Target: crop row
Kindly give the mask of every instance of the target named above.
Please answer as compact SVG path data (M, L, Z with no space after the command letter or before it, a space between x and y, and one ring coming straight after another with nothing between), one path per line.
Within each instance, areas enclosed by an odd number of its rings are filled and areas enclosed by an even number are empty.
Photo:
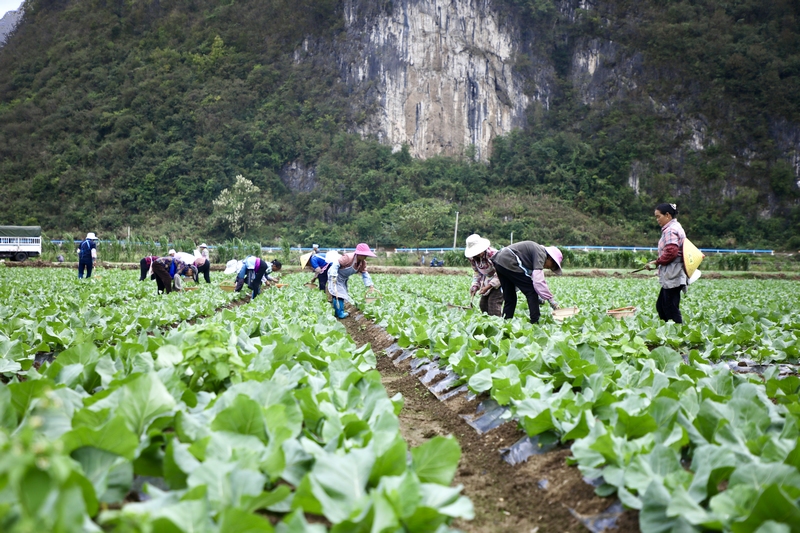
M152 284L136 282L133 272L107 273L102 280L79 283L53 270L27 271L24 289L14 269L0 269L0 289L3 293L0 374L0 531L183 531L187 532L296 531L445 531L454 517L471 518L472 504L451 483L461 452L454 439L437 437L411 450L400 435L397 416L403 397L388 397L374 368L376 359L369 347L356 348L341 325L319 309L325 304L321 295L301 288L269 291L247 305L224 308L235 296L208 285L193 293L156 296ZM34 366L36 352L52 351L53 361Z
M571 460L587 478L600 480L599 495L617 495L625 506L639 510L641 531L798 531L800 517L800 377L781 375L780 363L797 364L800 346L800 294L792 282L768 281L713 281L694 284L682 303L685 325L660 322L653 308L658 285L648 280L600 279L554 279L550 285L562 306L580 306L582 313L558 324L546 312L539 326L526 323L526 310L518 308L519 317L510 321L449 307L445 303L468 303L468 279L375 276L384 297L364 310L404 345L418 347L417 356L435 358L466 380L472 391L488 395L502 405L526 433L542 442L557 440L571 444ZM635 304L640 309L636 316L618 321L606 315L606 309ZM763 373L739 374L730 370L729 363L759 364Z

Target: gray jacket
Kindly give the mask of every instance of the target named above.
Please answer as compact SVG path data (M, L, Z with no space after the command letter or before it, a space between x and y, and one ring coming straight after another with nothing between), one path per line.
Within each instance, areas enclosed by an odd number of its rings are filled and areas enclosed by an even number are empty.
M520 261L523 267L529 271L525 274L528 275L534 270L543 270L545 262L548 256L545 247L533 241L522 241L505 247L499 251L491 258L495 264L514 272L526 273L519 265Z

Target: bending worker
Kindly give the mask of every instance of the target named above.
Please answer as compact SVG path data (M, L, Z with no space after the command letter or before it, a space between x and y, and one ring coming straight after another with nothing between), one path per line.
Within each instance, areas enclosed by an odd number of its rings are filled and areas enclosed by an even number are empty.
M472 285L470 289L471 299L478 292L481 296L479 306L482 312L495 316L501 316L501 309L503 301L503 297L494 265L491 260L498 251L490 246L490 241L474 233L467 238L466 243L465 256L469 259L474 272Z
M366 257L376 257L366 243L359 243L354 252L341 255L338 260L332 262L328 270L328 279L329 291L332 296L332 304L337 318L342 319L348 317L349 313L345 312L345 300L353 302L348 292L348 278L355 273L360 273L364 284L368 291L374 291L374 284L367 270Z
M276 259L271 262L256 256L248 256L243 260L241 269L237 277L235 288L236 292L239 292L245 284L252 290L251 300L256 298L260 293L260 289L263 282L273 282L278 281L269 276L273 272L277 272L281 270L282 266L281 262Z
M310 252L301 256L300 260L302 268L309 268L314 272L314 276L310 282L313 284L315 280L319 280L319 291L325 291L328 279L328 273L327 271L330 266L323 255Z
M503 311L504 318L509 319L513 318L517 302L516 288L520 289L526 297L530 311L530 322L534 324L538 323L540 316L539 303L540 299L548 301L553 310L558 309L558 305L548 286L544 276L543 269L548 268L557 275L561 275L562 252L555 246L545 247L533 241L522 241L504 248L497 252L492 258L503 293L504 302Z

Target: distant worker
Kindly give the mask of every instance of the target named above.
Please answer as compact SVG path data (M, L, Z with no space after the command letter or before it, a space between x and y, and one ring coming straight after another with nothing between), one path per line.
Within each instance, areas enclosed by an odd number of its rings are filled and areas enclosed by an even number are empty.
M206 283L210 283L210 254L206 243L201 243L195 253L195 255L203 258L205 260L199 263L195 263L198 267L198 275L202 273L206 282Z
M168 251L168 255L171 257L174 257L176 253L177 253L175 249L171 249Z
M147 256L140 260L140 281L144 281L146 279L147 275L150 270L153 263L159 256Z
M174 290L182 290L181 275L188 275L193 277L196 271L194 265L187 265L179 259L167 256L169 257L159 257L152 261L152 272L157 284L157 289L159 293L164 293L168 294Z
M200 270L201 266L205 265L205 259L200 255L192 254L185 252L177 252L172 256L178 259L182 262L187 265L193 265L195 268L195 274L192 279L197 283L199 282L198 274Z
M86 239L79 244L78 253L79 258L78 267L78 278L82 280L85 271L86 277L90 278L97 259L97 237L94 232L89 232L86 237Z
M354 252L345 254L332 263L328 270L328 285L332 298L331 302L337 318L342 319L348 317L349 313L345 312L345 301L353 301L348 292L348 281L350 276L356 273L360 273L364 284L369 293L374 290L374 284L367 270L366 257L376 257L366 243L359 243Z
M558 309L558 305L548 286L544 276L543 269L548 268L557 275L562 275L561 265L563 256L560 250L555 246L545 247L532 241L521 241L499 250L492 258L503 293L504 302L503 309L503 318L510 319L514 317L517 301L516 288L520 289L526 297L530 313L530 322L535 325L540 319L539 300L548 301L553 310Z
M469 292L472 299L477 292L481 295L479 305L481 311L492 316L502 316L503 295L500 288L500 283L494 265L491 260L498 251L491 247L490 240L481 237L477 234L472 234L466 240L465 256L469 259L473 269L473 282Z
M312 244L312 249L311 253L314 255L316 255L320 254L319 245L317 244Z
M314 272L314 276L310 282L313 284L317 279L318 281L320 291L325 291L328 279L328 270L330 266L323 255L310 252L308 254L304 254L300 259L302 269L308 268Z
M241 269L238 275L235 290L239 293L245 284L252 290L251 299L255 299L260 293L261 283L268 282L277 282L269 275L273 272L277 272L281 270L282 266L281 262L276 259L271 262L256 256L248 256L243 260Z
M648 270L657 267L659 280L661 287L656 304L656 308L660 318L665 321L672 320L678 324L682 323L682 315L679 308L681 296L681 291L685 291L688 284L688 279L684 270L682 249L686 238L685 232L680 223L676 220L677 213L676 204L662 203L657 206L654 211L656 221L661 227L661 236L658 243L658 258L646 264Z

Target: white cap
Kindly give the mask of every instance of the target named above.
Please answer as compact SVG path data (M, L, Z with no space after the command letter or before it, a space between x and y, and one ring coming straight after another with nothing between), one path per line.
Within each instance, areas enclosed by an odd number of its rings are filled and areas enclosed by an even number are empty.
M235 259L231 259L226 263L226 267L223 274L231 274L240 271L241 269L242 262Z
M175 249L171 249L168 251L168 255L170 256L174 256L176 254L176 250Z
M207 247L206 243L201 243L199 246L199 248L207 248Z
M86 238L88 240L97 240L97 237L94 232L88 232Z

